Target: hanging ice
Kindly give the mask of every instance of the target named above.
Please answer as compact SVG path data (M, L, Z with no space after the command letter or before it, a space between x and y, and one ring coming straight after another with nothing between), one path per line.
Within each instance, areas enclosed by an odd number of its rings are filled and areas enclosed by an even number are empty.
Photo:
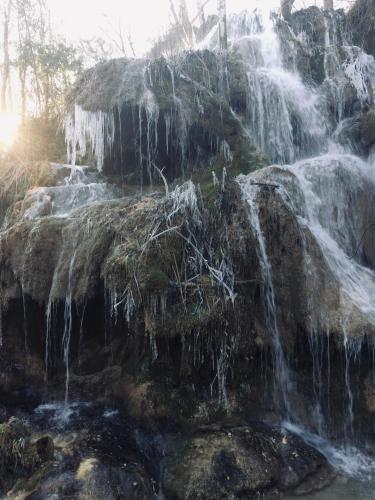
M102 170L106 154L110 151L113 145L115 132L114 117L113 113L99 110L94 112L86 111L76 104L73 111L67 118L65 124L65 134L68 160L72 165L76 165L77 155L85 157L88 152L87 146L89 145L91 152L96 160L96 164L99 171Z

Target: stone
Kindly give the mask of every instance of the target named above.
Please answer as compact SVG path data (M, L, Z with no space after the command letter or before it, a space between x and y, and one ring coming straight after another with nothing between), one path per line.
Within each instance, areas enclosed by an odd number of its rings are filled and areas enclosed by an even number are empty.
M277 430L265 427L261 428L244 426L226 429L197 431L191 438L187 438L177 445L177 452L163 461L163 489L167 496L178 499L208 499L227 498L231 496L247 496L267 494L276 491L290 491L306 481L306 490L313 491L316 487L310 482L307 487L307 481L316 473L324 475L333 479L332 472L322 456L317 452L310 449L296 437L288 434L288 444L285 445L284 434Z
M49 436L44 436L46 437L39 438L35 443L38 455L43 462L46 462L54 459L54 444L53 439Z
M375 144L375 105L370 108L361 116L360 127L361 137L363 142L365 146L369 149Z

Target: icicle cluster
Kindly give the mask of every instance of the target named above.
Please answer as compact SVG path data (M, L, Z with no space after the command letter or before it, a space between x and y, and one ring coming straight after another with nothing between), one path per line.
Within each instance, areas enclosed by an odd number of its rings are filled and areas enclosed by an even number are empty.
M111 149L113 145L115 135L114 114L101 111L92 112L83 110L77 103L74 108L74 112L69 115L65 122L65 134L68 160L72 165L76 165L78 155L83 158L88 154L87 146L90 145L92 155L96 160L98 171L102 170L106 155Z

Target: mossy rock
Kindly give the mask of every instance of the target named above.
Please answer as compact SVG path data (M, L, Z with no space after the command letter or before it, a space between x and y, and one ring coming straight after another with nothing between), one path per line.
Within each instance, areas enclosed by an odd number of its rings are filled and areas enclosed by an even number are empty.
M142 278L142 289L146 292L152 292L165 290L170 287L170 281L168 277L162 269L156 265L152 265L151 267L147 269Z
M333 480L333 475L323 456L303 443L300 439L275 429L264 427L260 428L243 426L233 427L212 427L203 427L193 435L183 438L175 447L174 453L163 460L163 490L168 498L185 499L215 500L219 498L256 498L260 497L279 498L282 491L289 491L303 484L306 488L306 493L320 488Z
M198 403L197 396L191 387L184 385L185 386L174 387L167 385L152 383L148 390L147 397L156 415L160 417L166 417L172 420L178 421L186 423L194 415Z
M369 111L362 116L361 121L361 138L366 147L371 147L375 142L375 107L372 107Z
M29 430L19 419L12 417L8 422L0 425L0 461L1 465L0 472L0 481L3 488L7 490L13 487L16 481L20 478L22 479L18 487L22 489L25 476L32 474L43 462L53 460L54 452L54 445L52 439L47 436L34 442Z

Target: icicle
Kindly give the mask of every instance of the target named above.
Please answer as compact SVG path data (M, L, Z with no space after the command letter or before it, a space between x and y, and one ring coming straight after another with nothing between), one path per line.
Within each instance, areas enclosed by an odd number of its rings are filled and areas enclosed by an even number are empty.
M91 151L96 160L98 171L102 170L106 154L110 152L114 143L115 133L115 125L114 114L101 111L92 112L83 110L80 106L76 104L73 113L65 120L65 137L67 148L68 161L75 166L77 159L77 154L83 157L87 155L87 144L89 143L91 147Z
M50 299L47 304L46 313L46 327L45 350L45 379L47 380L48 376L49 364L49 360L51 341L51 337L53 329L52 330L53 312L53 305L50 297Z
M212 172L213 184L216 187L220 185L218 184L220 184L216 174L213 170Z
M345 415L346 419L345 433L347 438L353 436L353 428L354 416L353 407L354 403L350 380L350 372L351 354L351 350L347 331L345 323L343 325L344 342L345 364L345 384L346 392L345 396L346 404L346 408L347 414ZM347 428L349 428L349 436L348 436L347 432Z
M198 211L198 201L195 184L191 180L178 187L170 193L170 197L173 203L172 210L168 215L168 219L171 220L175 214L180 213L185 213L189 210L190 214L196 214Z
M72 304L73 291L72 288L72 280L77 250L77 242L73 247L74 251L71 260L69 270L67 295L65 300L64 321L64 329L62 341L63 347L64 361L66 373L65 388L65 404L68 404L69 400L70 367L70 358L71 338L73 325Z
M231 149L228 143L225 140L221 142L221 153L224 159L227 164L231 164L233 160L233 155L231 151Z
M168 155L170 151L170 145L169 140L170 142L171 128L171 119L169 115L167 113L165 116L165 122L166 140L166 151Z
M221 186L222 192L224 192L226 187L227 173L225 166L223 169L222 176L222 181Z
M171 77L172 89L173 94L173 98L176 99L176 93L175 76L174 71L169 64L167 67Z
M131 319L134 312L136 308L136 303L134 297L133 292L130 287L125 292L123 300L115 305L116 311L119 306L122 302L124 308L124 312L127 323L130 325Z

